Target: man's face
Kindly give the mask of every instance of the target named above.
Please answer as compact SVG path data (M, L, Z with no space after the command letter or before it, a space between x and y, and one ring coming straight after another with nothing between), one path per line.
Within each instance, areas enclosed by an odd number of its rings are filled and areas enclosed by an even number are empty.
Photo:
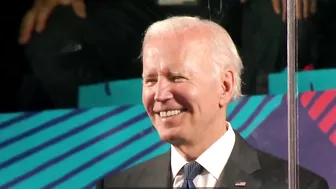
M212 73L211 59L206 50L197 46L197 41L192 40L192 42L184 37L173 36L152 39L145 44L143 52L143 103L149 116L162 139L171 143L177 143L195 140L195 137L204 135L208 126L215 120L219 113L222 90L222 84L220 78L215 78Z

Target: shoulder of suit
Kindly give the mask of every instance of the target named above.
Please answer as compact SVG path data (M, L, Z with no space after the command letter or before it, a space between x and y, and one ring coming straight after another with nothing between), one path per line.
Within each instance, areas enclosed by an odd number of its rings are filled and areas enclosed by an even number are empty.
M267 182L271 183L274 182L272 185L276 183L279 185L283 184L288 185L288 161L267 153L258 150L258 155L261 167L261 169L254 174L256 176L263 180L266 184ZM306 188L308 187L314 189L328 189L328 185L325 179L313 172L301 166L298 166L299 184L300 188Z
M150 174L151 171L159 167L162 167L163 162L169 161L169 155L170 154L166 153L164 154L156 157L146 161L138 164L132 167L118 173L110 175L106 175L102 181L105 188L106 187L126 187L130 185L133 181L137 182L137 178L146 174Z

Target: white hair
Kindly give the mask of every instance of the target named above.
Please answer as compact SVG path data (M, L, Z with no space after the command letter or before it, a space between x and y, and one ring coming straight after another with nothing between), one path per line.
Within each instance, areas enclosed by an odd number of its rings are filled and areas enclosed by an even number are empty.
M242 62L234 43L229 35L225 29L221 26L213 22L208 20L204 20L197 17L181 16L174 16L161 21L156 22L151 25L146 31L143 44L143 49L150 37L155 37L174 34L179 33L184 33L192 29L200 29L201 31L205 31L206 37L206 42L204 45L208 46L212 55L212 59L214 67L214 72L216 77L226 69L230 67L233 71L234 76L233 93L232 100L235 100L241 96L241 75L243 67Z

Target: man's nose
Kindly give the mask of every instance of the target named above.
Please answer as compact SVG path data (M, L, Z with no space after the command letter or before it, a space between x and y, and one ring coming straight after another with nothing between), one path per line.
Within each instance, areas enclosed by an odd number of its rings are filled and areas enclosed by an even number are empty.
M173 98L173 93L172 95L170 87L169 82L167 82L160 80L157 84L156 92L154 98L155 101L161 102L166 101Z

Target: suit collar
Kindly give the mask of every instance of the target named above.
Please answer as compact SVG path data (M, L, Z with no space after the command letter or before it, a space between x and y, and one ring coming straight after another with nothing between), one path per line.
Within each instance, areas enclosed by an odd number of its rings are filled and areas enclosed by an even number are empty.
M258 152L248 144L247 143L238 133L235 133L236 137L236 141L233 149L229 159L230 160L247 173L250 174L261 168L258 156Z
M261 181L255 180L251 174L261 169L257 151L248 145L246 142L239 134L235 133L236 137L235 143L232 152L224 169L220 177L220 187L224 189L232 189L237 188L241 189L243 188L235 186L238 181L246 182L246 187L243 187L245 189L251 189L249 188L257 189L261 187ZM172 188L173 182L173 178L171 168L171 155L170 149L168 152L155 158L151 161L151 165L146 166L146 176L150 175L149 180L143 183L150 183L156 186L166 187ZM162 166L168 171L163 171ZM154 165L162 165L160 166L153 166Z
M235 185L239 182L246 183L245 189L250 188L256 189L261 187L261 182L254 180L251 174L255 172L261 168L258 156L257 151L248 145L244 139L238 134L236 132L236 141L233 149L229 159L221 175L220 184L221 188L231 188L229 189L238 188L243 188Z
M229 158L234 146L235 142L235 137L236 139L235 133L229 122L227 122L228 131L216 141L196 159L196 163L197 162L204 167L203 168L218 180L222 171L224 168ZM182 167L188 163L181 154L178 153L175 147L171 145L171 163L173 178L175 178L177 174L183 172ZM215 164L212 162L216 162Z
M170 152L167 152L154 158L142 164L138 164L142 167L141 168L137 174L140 176L137 179L136 186L139 187L144 187L149 188L147 187L164 188L170 188L172 185L172 177L170 163Z
M159 162L158 165L163 165L167 171L163 171L161 166L157 166L155 169L155 172L152 173L153 177L151 178L152 182L154 179L155 181L158 185L159 186L161 186L165 188L173 188L173 179L171 167L171 161L170 156L171 158L171 154L170 149L169 151L160 156L157 160Z

